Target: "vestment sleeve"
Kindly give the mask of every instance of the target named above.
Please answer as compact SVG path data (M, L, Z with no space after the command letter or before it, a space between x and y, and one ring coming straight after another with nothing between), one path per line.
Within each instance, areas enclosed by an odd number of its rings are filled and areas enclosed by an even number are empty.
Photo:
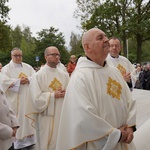
M53 115L54 113L54 93L53 93L42 91L38 82L37 76L35 75L32 79L31 83L30 84L30 90L29 92L31 96L31 98L30 98L34 106L35 110L35 112L42 113L44 113L44 115Z
M11 119L12 127L18 127L18 129L20 125L17 118L16 117L13 111L10 109L10 113Z
M4 124L0 122L0 138L3 139L7 139L12 137L13 129L7 125Z
M16 79L9 78L6 74L0 72L0 82L3 92L6 92L9 88L10 85L16 81Z

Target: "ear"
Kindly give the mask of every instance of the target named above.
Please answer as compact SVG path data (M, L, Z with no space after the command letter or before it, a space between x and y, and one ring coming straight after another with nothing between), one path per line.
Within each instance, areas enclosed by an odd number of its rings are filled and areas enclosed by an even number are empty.
M86 52L91 53L92 51L89 44L84 44L84 48Z
M45 54L44 58L45 56L45 60L47 60L47 56Z

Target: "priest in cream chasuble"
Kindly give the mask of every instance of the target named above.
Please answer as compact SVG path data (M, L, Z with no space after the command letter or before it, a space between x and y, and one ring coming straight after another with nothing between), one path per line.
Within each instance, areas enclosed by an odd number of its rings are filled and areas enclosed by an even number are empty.
M135 103L132 99L131 93L127 85L122 76L119 72L117 68L109 66L106 61L104 66L101 66L90 60L85 57L80 57L77 64L76 68L71 78L67 88L63 106L61 116L58 135L57 146L56 150L135 150L134 144L132 142L129 144L118 142L120 135L120 131L121 130L117 129L126 124L129 127L135 126L135 113L136 115Z

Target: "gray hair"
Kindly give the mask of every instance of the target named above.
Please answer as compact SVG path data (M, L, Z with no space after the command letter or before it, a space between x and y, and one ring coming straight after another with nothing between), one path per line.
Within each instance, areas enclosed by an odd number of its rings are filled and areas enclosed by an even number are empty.
M11 54L14 52L12 51L18 50L22 52L22 50L20 48L16 47L11 50Z

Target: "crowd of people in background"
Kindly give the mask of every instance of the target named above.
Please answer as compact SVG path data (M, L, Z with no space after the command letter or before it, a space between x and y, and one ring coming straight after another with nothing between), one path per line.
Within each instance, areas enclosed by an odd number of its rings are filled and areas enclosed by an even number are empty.
M86 110L87 101L92 98L91 102L94 104L90 106L93 110L89 115L85 115L85 122L90 120L89 116L96 110L92 108L97 99L103 95L104 99L107 98L112 100L112 98L119 99L130 98L130 93L134 88L146 90L150 90L150 63L143 65L138 63L134 66L128 59L120 55L121 47L121 43L119 39L115 37L108 39L104 32L101 30L95 28L86 32L82 40L82 44L85 52L85 56L81 56L71 55L67 65L64 65L61 61L59 50L54 46L47 47L45 50L44 55L46 63L41 65L39 69L35 67L35 68L26 63L22 62L22 57L23 53L19 48L15 47L11 52L11 59L9 63L4 66L0 62L0 87L1 97L5 97L4 104L7 100L10 106L7 109L12 116L15 114L16 118L14 116L15 124L10 126L12 129L9 134L12 132L12 137L16 137L12 145L9 143L10 150L55 150L60 118L61 118L61 110L68 84L70 88L68 88L66 99L65 108L70 102L68 101L77 102L75 98L76 96L78 99L78 103L83 106L82 109L88 114L90 109ZM109 139L102 138L102 140L99 140L101 144L94 142L86 144L86 141L98 138L109 132L112 128L109 124L113 124L113 119L111 123L104 117L109 123L105 123L100 121L104 125L103 127L108 132L104 133L102 131L98 132L94 130L95 134L91 136L89 131L89 137L85 135L81 136L77 135L77 143L73 143L73 147L69 142L65 147L61 141L65 132L71 135L76 131L76 124L71 124L70 119L65 123L66 116L77 115L72 111L79 107L79 105L75 107L73 106L68 109L63 108L64 115L62 117L65 120L61 120L62 127L60 130L57 148L57 150L60 150L59 147L69 148L75 148L78 146L84 149L86 147L103 147L104 143L109 147ZM132 120L132 127L128 127L125 125L116 123L116 131L112 132L112 133L116 134L117 144L115 142L114 147L121 147L119 142L126 143L125 139L128 138L128 144L134 139L128 137L133 134L135 127L135 120ZM106 86L108 91L106 95L101 91L101 96L97 91L96 86L100 87L104 84L103 79L108 79ZM117 88L122 87L117 90L123 90L128 95L121 95L121 91L116 96L111 89L111 84ZM70 126L70 131L64 131L66 124ZM108 72L107 75L111 74L114 79L105 77L106 73L104 72ZM85 100L85 105L80 103L80 98ZM91 117L95 119L95 122L99 122L93 115ZM94 129L95 124L92 125L89 129ZM70 140L72 141L69 135L66 144ZM77 122L81 120L76 117ZM109 138L113 135L107 134ZM96 99L95 95L99 96ZM119 113L120 109L118 109L118 115ZM124 104L123 106L129 107ZM7 138L10 139L11 135ZM93 79L93 82L89 81ZM85 124L83 121L83 127ZM81 137L81 141L78 141ZM8 150L8 148L2 150ZM90 93L91 95L87 98ZM120 130L122 134L120 135ZM85 94L84 96L83 90ZM95 102L93 102L94 98ZM122 112L123 116L124 112Z
M137 80L136 81L135 88L139 89L150 90L150 63L144 64L146 65L142 65L138 63L137 63L135 67L136 68L135 75L136 73L136 78Z

